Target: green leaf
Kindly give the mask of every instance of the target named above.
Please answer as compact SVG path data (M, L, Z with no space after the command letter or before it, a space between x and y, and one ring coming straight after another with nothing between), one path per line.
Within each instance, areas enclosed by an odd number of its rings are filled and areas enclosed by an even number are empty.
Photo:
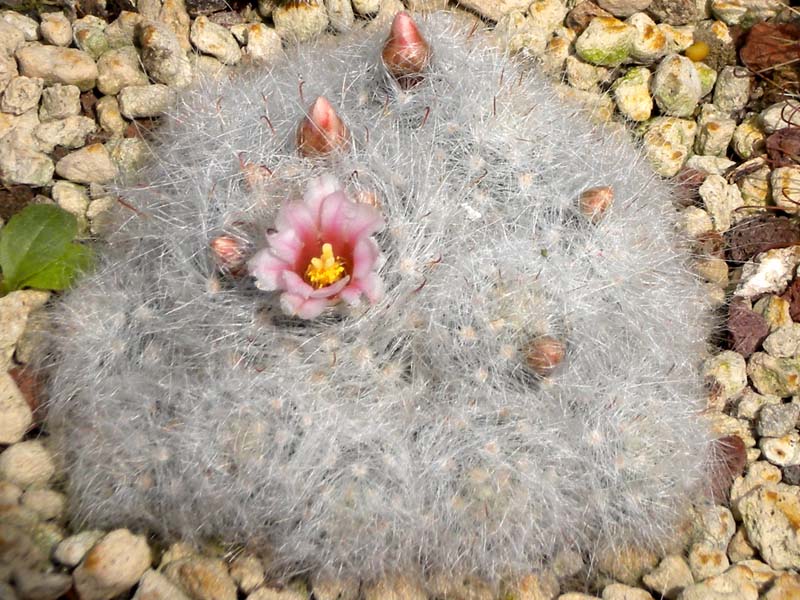
M68 246L64 254L48 265L42 270L21 282L19 288L25 287L49 290L62 290L68 287L77 276L91 267L94 257L90 248L74 243Z
M54 205L29 205L10 219L0 232L0 267L3 273L3 287L7 290L19 289L22 283L44 270L62 256L77 233L77 221L75 216Z

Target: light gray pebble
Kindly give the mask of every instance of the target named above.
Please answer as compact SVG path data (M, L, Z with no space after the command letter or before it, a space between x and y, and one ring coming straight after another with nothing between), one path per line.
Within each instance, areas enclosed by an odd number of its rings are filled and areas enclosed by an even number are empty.
M662 59L655 71L651 85L652 92L656 103L664 114L680 117L687 117L691 116L702 95L701 81L697 70L691 60L678 54L671 54Z
M316 600L356 600L359 596L359 581L350 579L330 577L316 577L312 579L312 590Z
M655 23L647 14L640 12L630 16L625 22L637 29L632 44L630 53L634 61L645 64L653 63L671 50L668 37L664 30Z
M29 488L24 493L21 499L21 505L37 513L42 520L59 520L64 514L66 503L66 497L62 493L46 488Z
M247 600L306 600L309 595L304 591L300 591L290 588L282 588L278 589L269 587L260 587L247 596ZM419 600L416 596L404 594L394 594L390 593L387 595L380 596L380 600L393 600L402 598L404 600ZM368 600L374 600L368 596Z
M104 145L99 143L90 145L75 151L61 158L56 164L55 169L57 174L65 179L78 183L103 183L113 180L118 174L117 168Z
M174 98L174 91L165 85L159 84L126 87L119 94L118 99L121 114L130 119L146 117L156 117L169 107Z
M713 543L706 541L701 541L693 544L690 548L688 558L690 567L694 581L701 581L713 576L721 574L729 568L730 564L725 549L716 547Z
M595 91L598 84L608 76L608 69L604 67L600 67L586 63L573 56L568 56L566 60L565 69L566 74L569 85L577 89L588 91Z
M51 454L39 440L28 440L10 446L0 453L0 478L16 484L23 488L46 485L55 472L55 466Z
M724 175L728 169L737 163L725 157L719 156L700 155L696 154L689 158L686 163L686 166L703 172L709 174Z
M110 48L109 43L104 31L107 25L106 21L92 15L88 15L80 19L75 20L72 25L73 29L73 38L77 47L96 59L98 58Z
M725 66L720 72L714 89L713 102L720 110L729 112L738 111L744 108L749 98L750 90L753 79L751 74L746 68L739 66Z
M273 9L272 16L276 30L281 38L302 41L310 40L323 32L328 25L328 15L324 3L320 0L309 0L309 2L281 4ZM354 6L358 12L359 3L355 1Z
M4 112L16 115L20 115L37 106L41 97L43 86L42 78L19 76L10 80L7 86L0 102L0 108Z
M734 517L729 509L720 505L701 506L697 512L697 528L695 534L698 541L704 541L716 548L724 550L728 545L736 530L736 525Z
M72 28L70 23L66 16L61 12L49 12L42 14L39 29L43 41L48 44L58 46L69 46L72 41Z
M235 558L229 566L230 575L239 588L245 593L250 593L263 584L265 580L264 566L256 556L244 554Z
M49 292L34 290L20 290L11 292L0 298L0 321L3 325L0 329L0 370L4 372L11 367L11 358L14 353L17 343L25 330L30 314L43 306L50 296ZM0 142L0 171L2 171L4 162L3 144L4 138Z
M141 68L139 55L134 46L125 46L120 48L108 50L97 61L98 74L97 87L104 95L116 95L124 88L130 86L143 86L149 83L148 77Z
M156 82L179 88L189 85L192 81L192 71L190 63L179 42L174 32L163 24L143 21L136 29L138 40L142 50L141 57L146 72Z
M681 119L674 117L655 117L647 122L643 140L645 153L653 168L658 174L667 177L671 177L678 173L685 162L693 146L697 131L696 121L689 119Z
M93 58L83 51L72 48L63 48L55 46L35 45L29 45L18 50L16 56L21 74L30 77L41 77L47 85L58 83L77 86L83 91L91 90L95 85L97 74L97 67Z
M759 121L765 133L770 134L778 130L786 128L790 126L796 127L800 127L800 101L796 100L787 100L770 105L759 114Z
M714 69L702 62L692 62L699 76L701 84L701 98L711 93L715 85L717 77L717 73Z
M731 141L731 146L737 155L745 160L749 159L763 150L766 136L761 124L761 120L759 115L751 114L743 119L737 126Z
M16 11L10 10L0 11L0 19L16 28L22 32L26 41L36 41L38 38L38 24L35 20Z
M14 570L14 582L18 593L22 600L57 600L67 593L72 586L72 578L69 574L54 572L43 572L39 570L22 568Z
M788 165L774 168L770 176L770 180L772 191L772 198L776 205L783 210L790 213L796 214L800 213L800 166L792 165Z
M753 546L758 549L763 560L774 569L791 569L800 563L800 530L796 526L796 515L800 513L800 497L795 486L776 483L759 487L741 499L738 504L748 538Z
M108 533L91 548L73 574L75 588L81 600L107 600L130 590L151 565L151 551L144 536L135 535L126 529L119 529Z
M777 404L781 402L781 398L777 396L767 396L757 393L749 387L742 392L739 398L737 405L737 418L755 419L762 407L768 404Z
M108 234L112 229L114 222L112 215L112 211L118 204L114 196L109 195L104 197L96 198L92 200L87 210L86 215L90 222L90 229L91 233L97 236L103 236Z
M792 403L768 404L760 410L756 426L757 433L762 436L771 437L780 437L790 433L797 425L800 418L800 404Z
M142 165L148 154L148 146L141 138L135 137L112 140L107 143L107 147L110 157L121 173L125 173L133 171Z
M11 376L5 372L0 372L0 444L13 444L20 441L33 423L33 417L30 407Z
M224 562L216 559L201 557L191 557L169 562L163 570L164 575L195 600L237 600L237 589L235 584L228 574L228 570Z
M327 8L330 25L338 32L342 33L350 30L354 22L354 15L352 5L350 0L327 0L325 4Z
M242 53L235 39L229 30L211 21L206 16L198 16L190 28L190 39L197 49L216 58L225 65L234 65L241 60Z
M98 122L101 128L114 136L122 136L127 127L128 123L122 116L117 98L112 96L104 96L97 101L95 108Z
M5 184L23 184L38 187L46 185L52 178L54 167L52 160L45 154L34 149L30 138L24 139L17 132L13 132L0 139L0 177Z
M0 54L0 94L4 91L10 81L19 74L17 68L17 64L13 56L7 56Z
M664 598L671 599L675 598L682 589L694 582L690 567L682 557L677 555L670 555L662 559L658 566L643 577L642 581L649 589L659 594Z
M373 15L379 12L381 5L381 0L353 0L353 5L354 9L359 15L366 16ZM511 0L505 4L517 5L521 3L515 0ZM522 2L523 6L526 2Z
M748 26L774 17L785 7L785 3L778 0L711 0L710 7L713 15L728 25L742 24Z
M764 340L763 345L764 350L769 354L775 357L784 358L800 355L800 323L793 323L777 329L773 332Z
M604 588L602 594L602 600L653 600L653 596L644 589L629 586L619 583L614 583Z
M647 9L653 0L598 0L597 4L602 8L617 17L627 17Z
M247 24L245 29L246 43L246 55L253 61L270 63L277 59L282 53L282 42L275 29L267 26L262 23Z
M699 191L700 196L714 223L715 230L722 233L731 228L732 218L736 215L734 211L744 205L741 193L735 184L730 184L720 175L709 175L700 186Z
M57 145L72 149L79 148L84 145L87 137L96 131L96 125L93 119L83 116L72 116L67 118L45 122L36 127L34 134L42 151L51 153Z
M83 559L88 552L105 534L103 531L95 530L85 530L64 539L58 544L53 553L53 557L56 562L70 568L76 567Z
M23 491L18 485L8 481L0 480L0 506L14 506L19 504Z
M16 27L6 21L0 20L0 55L5 56L12 56L19 48L23 46L25 39L24 33Z
M587 62L597 65L613 67L620 65L629 57L636 32L635 27L611 17L595 17L590 22L588 26L575 41L575 50L578 56Z
M780 437L762 437L758 443L764 457L772 464L783 467L800 465L800 435L796 431L792 431L787 434Z
M41 122L45 122L79 115L81 111L80 98L80 89L76 86L70 85L55 84L44 89L42 93L41 104L39 111L39 118Z
M90 202L88 194L84 186L83 186L66 181L60 180L54 183L51 191L51 195L54 201L63 209L79 218L84 217L88 208Z
M134 46L136 38L136 27L143 21L143 17L138 13L126 11L122 11L117 18L106 27L105 32L108 42L110 48L118 48L126 46Z
M695 150L699 155L724 156L737 125L735 119L731 118L711 104L704 104L697 120L698 126L698 132L695 142Z
M145 572L139 582L136 593L133 597L133 600L189 600L189 598L177 587L159 572L151 569Z
M678 597L678 600L758 600L758 589L750 580L753 571L745 567L736 565L726 571L726 572L685 588Z
M702 235L713 231L713 224L710 217L706 211L699 207L693 206L689 206L680 212L678 219L678 224L679 228L693 238L697 238Z

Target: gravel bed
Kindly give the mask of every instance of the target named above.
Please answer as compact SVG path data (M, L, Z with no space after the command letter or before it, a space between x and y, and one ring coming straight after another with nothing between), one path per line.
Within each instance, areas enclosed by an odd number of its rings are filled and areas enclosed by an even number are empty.
M682 189L681 225L697 242L696 268L723 323L705 362L709 416L724 445L731 476L720 478L716 503L698 501L679 538L662 556L637 548L598 558L592 566L576 555L553 556L551 567L507 584L503 600L645 600L649 598L743 600L800 599L800 277L800 225L800 12L779 0L534 0L464 0L458 4L435 0L319 0L228 4L220 0L140 0L135 6L98 0L60 5L1 0L0 35L0 225L28 203L55 203L77 216L83 238L102 238L117 200L105 188L122 173L136 168L146 154L146 134L180 89L190 86L196 73L224 74L242 64L270 64L285 45L362 28L382 27L399 11L454 10L493 29L496 42L548 73L565 96L587 104L608 125L624 123L640 141L656 173L674 180ZM25 367L39 351L36 314L52 297L48 292L24 290L0 297L0 574L0 600L78 598L299 600L440 598L487 599L499 597L479 580L431 583L427 590L401 578L372 582L302 579L284 582L265 581L264 558L241 548L164 546L144 532L83 530L67 520L68 500L60 490L64 479L42 427L37 381Z

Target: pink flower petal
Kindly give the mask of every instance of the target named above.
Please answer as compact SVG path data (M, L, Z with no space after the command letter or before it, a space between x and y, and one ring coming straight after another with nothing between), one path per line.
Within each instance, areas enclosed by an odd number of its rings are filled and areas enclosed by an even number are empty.
M347 286L350 281L350 276L346 276L341 279L327 286L322 287L314 291L309 297L312 298L330 298L336 295Z
M384 295L384 287L383 282L376 272L372 272L362 279L360 281L362 289L370 302L374 304L382 299Z
M294 230L299 239L304 240L317 237L318 233L316 214L312 212L308 206L300 202L292 202L282 206L276 219L276 227L279 231L290 230Z
M283 275L284 289L290 293L303 298L310 298L314 292L314 288L309 284L297 273L291 270L286 270Z
M314 216L318 218L321 204L326 197L338 191L342 191L342 186L336 178L327 174L314 179L309 185L304 195L303 200L306 205Z
M348 208L350 209L345 232L348 238L354 239L371 235L381 230L384 225L384 221L379 211L374 207L364 204L354 204Z
M260 289L267 291L272 291L281 288L282 278L282 273L287 270L287 266L284 262L272 255L269 249L263 249L256 254L248 263L248 269L251 275L256 278L256 286Z
M325 197L320 206L319 219L319 230L323 239L344 237L343 230L348 216L347 207L350 203L342 190L338 190L333 193Z
M300 253L304 246L303 242L298 236L296 231L292 229L285 229L267 236L267 240L273 255L287 263L287 266L292 267L296 262Z
M357 306L361 303L361 299L362 291L358 285L352 285L345 288L341 291L339 295L341 299L347 303L352 306Z
M353 263L352 274L354 279L359 279L367 276L370 272L374 270L380 251L375 241L370 238L361 238L358 242L353 250Z
M330 303L327 299L308 299L289 293L283 293L280 299L282 311L291 316L296 316L305 319L312 319L318 317Z

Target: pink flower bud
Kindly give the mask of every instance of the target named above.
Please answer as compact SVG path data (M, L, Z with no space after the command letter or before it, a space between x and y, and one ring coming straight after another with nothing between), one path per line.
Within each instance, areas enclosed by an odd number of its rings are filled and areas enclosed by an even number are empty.
M417 84L421 79L420 74L428 64L431 54L430 46L420 33L416 24L407 12L399 12L392 22L390 34L384 46L382 53L382 59L388 71L398 82L403 88L409 88Z
M527 366L535 373L540 376L547 376L554 372L564 359L566 352L566 347L564 342L554 337L545 335L534 339L524 348L524 356Z
M224 271L236 275L242 274L242 270L245 260L245 250L242 243L234 237L227 235L222 235L211 240L210 247L216 264Z
M302 121L298 129L297 136L298 152L304 157L321 156L326 155L348 144L349 133L345 125L330 103L324 96L319 96L310 108L308 114Z
M611 205L613 200L614 195L613 188L609 186L603 186L601 187L595 187L584 190L580 195L579 206L581 214L593 222L598 222Z

